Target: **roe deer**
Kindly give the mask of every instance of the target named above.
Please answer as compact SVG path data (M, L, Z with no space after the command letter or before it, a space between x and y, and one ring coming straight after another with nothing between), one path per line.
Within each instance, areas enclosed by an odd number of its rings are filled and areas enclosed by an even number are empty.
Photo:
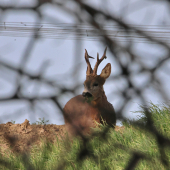
M105 66L100 75L97 75L97 71L99 64L104 60L102 59L106 58L106 54L107 46L106 48L103 55L100 60L99 58L99 54L97 52L97 61L95 65L94 70L92 70L91 65L89 61L89 58L94 58L90 56L89 56L87 52L87 50L85 50L85 59L87 64L86 79L84 83L84 90L82 94L72 98L66 104L63 111L64 112L64 116L66 127L69 133L76 135L80 135L78 134L81 133L81 135L85 135L89 133L91 127L95 127L97 125L96 122L99 123L103 123L103 120L109 125L114 127L116 124L116 115L113 107L111 103L108 102L103 87L104 84L106 79L110 76L111 70L111 64L109 63Z

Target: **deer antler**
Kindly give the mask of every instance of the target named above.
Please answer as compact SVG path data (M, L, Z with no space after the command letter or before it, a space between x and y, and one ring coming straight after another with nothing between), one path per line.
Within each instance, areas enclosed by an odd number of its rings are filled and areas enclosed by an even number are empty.
M93 71L90 64L89 59L89 58L93 58L94 60L94 57L89 56L87 50L85 48L85 59L87 64L87 68L86 75L89 75L93 73Z
M107 46L104 51L104 53L102 57L101 58L100 60L99 58L99 54L97 52L97 61L94 68L93 73L93 75L97 75L97 70L99 65L103 60L104 59L108 58L106 56L106 54Z

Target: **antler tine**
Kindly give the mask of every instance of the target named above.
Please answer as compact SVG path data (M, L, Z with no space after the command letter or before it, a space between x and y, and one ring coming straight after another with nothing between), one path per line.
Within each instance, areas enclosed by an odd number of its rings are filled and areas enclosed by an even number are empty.
M100 60L99 58L99 54L97 52L97 61L94 68L93 74L96 75L97 75L97 70L99 65L103 60L104 59L108 58L106 56L106 54L107 46L104 51L104 53L102 57L101 58Z
M91 67L91 65L89 61L89 58L93 58L94 60L94 57L89 56L87 50L85 48L85 59L87 64L87 68L86 75L91 75L89 74L93 73L93 71Z

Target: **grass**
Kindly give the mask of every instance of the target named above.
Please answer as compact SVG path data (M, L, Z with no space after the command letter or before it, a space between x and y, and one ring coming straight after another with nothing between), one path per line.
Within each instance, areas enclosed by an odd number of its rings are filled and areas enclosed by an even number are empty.
M141 129L137 126L126 122L124 124L124 128L119 131L115 131L110 128L107 134L107 139L98 135L89 141L85 147L82 142L77 139L73 140L72 142L68 140L58 141L55 144L45 143L40 147L34 147L31 152L29 156L17 155L12 154L7 158L1 156L0 169L4 170L8 169L25 170L25 169L48 170L56 169L59 165L61 170L64 165L66 170L80 170L97 170L101 169L114 170L121 170L126 168L133 157L133 155L142 155L142 159L139 160L135 170L155 170L159 169L164 170L169 168L163 164L163 160L161 160L161 154L155 136L145 129ZM150 110L154 124L159 133L165 137L170 139L170 108L164 106L160 107L153 104L151 104ZM165 146L164 150L165 152L165 161L170 165L170 143L169 146ZM145 116L144 112L142 112L143 116L135 123L142 123L145 125L147 124L147 120ZM96 133L100 133L102 128L104 130L108 127L104 126L101 126L101 129L95 129ZM3 164L2 160L11 163L9 164ZM80 152L80 148L83 149L84 152Z

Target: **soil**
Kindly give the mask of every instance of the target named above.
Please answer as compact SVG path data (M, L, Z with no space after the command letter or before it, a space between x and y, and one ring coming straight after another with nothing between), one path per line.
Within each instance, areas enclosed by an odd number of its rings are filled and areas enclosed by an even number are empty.
M9 122L5 124L0 124L0 153L3 154L9 150L9 149L13 152L17 153L21 153L25 152L30 151L31 147L36 145L40 145L40 143L44 140L51 142L55 142L57 140L56 136L60 139L64 138L64 137L66 133L65 126L63 125L48 124L46 125L30 125L29 121L27 119L21 124L14 124L11 122ZM115 130L118 131L120 131L124 128L122 127L116 126Z
M56 125L52 124L42 125L30 125L29 121L27 119L21 124L14 124L10 122L9 122L5 124L0 124L0 153L2 153L2 154L9 149L12 149L12 152L19 153L26 152L30 150L33 145L41 145L39 144L43 141L41 140L46 140L51 142L55 142L55 140L57 140L56 136L60 139L64 136L65 132L65 126L63 125Z

